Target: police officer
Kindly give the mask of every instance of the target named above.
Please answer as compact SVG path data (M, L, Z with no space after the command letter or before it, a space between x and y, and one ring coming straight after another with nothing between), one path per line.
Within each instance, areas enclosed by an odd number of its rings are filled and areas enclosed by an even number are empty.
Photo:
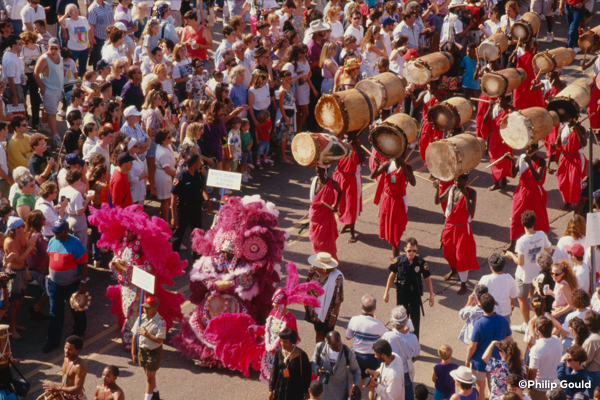
M415 329L415 335L419 338L420 313L422 308L421 295L423 294L422 277L424 278L430 295L429 302L430 307L434 307L434 295L429 268L425 260L416 254L418 250L418 244L415 238L411 237L406 240L405 254L397 257L395 263L391 264L388 268L391 272L388 279L384 295L384 300L387 304L389 300L389 291L393 282L396 282L397 292L397 305L401 305L405 307L409 314Z
M201 170L202 166L201 160L198 154L190 154L185 158L186 167L176 174L173 181L173 187L171 193L171 203L172 219L171 223L176 229L173 235L173 239L172 246L174 251L179 252L183 240L184 234L189 225L191 232L196 228L201 228L202 217L201 215L203 199L207 201L207 211L211 211L211 204L209 200L209 196L206 190L204 177Z

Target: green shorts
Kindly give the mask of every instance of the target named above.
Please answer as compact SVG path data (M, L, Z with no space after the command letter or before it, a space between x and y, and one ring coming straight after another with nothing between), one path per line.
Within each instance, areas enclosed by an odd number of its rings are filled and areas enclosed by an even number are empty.
M139 348L138 353L139 362L141 366L145 368L149 371L157 371L160 367L161 357L162 359L163 345L151 350L144 348Z

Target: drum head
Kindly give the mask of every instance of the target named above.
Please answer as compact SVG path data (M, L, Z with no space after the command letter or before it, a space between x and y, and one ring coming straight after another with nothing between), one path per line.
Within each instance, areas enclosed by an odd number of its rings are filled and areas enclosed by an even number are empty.
M574 99L561 97L560 98L556 98L549 103L546 107L548 111L555 111L558 115L561 122L567 122L573 119L579 118L580 112L578 105Z
M318 145L315 140L310 133L300 133L295 136L292 142L292 153L295 159L300 165L305 166L309 166L313 165L316 161L318 152L319 149L316 148Z
M517 21L513 25L510 30L511 36L515 39L527 40L531 34L531 29L527 23Z
M339 134L345 132L348 126L348 120L344 121L344 115L339 103L338 104L339 98L334 94L330 95L323 95L319 100L315 109L315 116L317 121L320 126L330 131L334 134Z
M365 92L371 94L374 98L378 108L378 110L381 110L387 99L385 87L381 83L374 80L368 79L364 79L359 82L354 88L359 89Z
M72 309L76 311L84 311L88 309L91 303L91 297L89 293L82 294L78 292L74 292L70 299L70 304Z
M507 81L505 77L492 73L486 73L481 79L481 87L483 92L489 97L496 98L504 95L506 91L507 87Z
M460 125L460 119L456 112L455 113L456 109L448 104L441 103L435 105L429 109L428 113L428 120L433 127L438 130L444 131L453 129Z
M456 154L452 147L443 141L436 141L429 145L426 151L426 156L425 156L428 169L433 176L439 180L448 181L455 179L454 171L458 171L458 163Z
M503 118L500 127L500 133L503 139L511 148L519 150L526 148L530 144L531 138L533 135L531 131L531 125L525 117L515 112L513 112Z
M500 50L498 46L494 43L489 41L485 41L480 45L479 50L479 58L488 62L492 62L500 58L501 56Z
M407 145L407 141L405 135L397 126L384 123L374 128L369 137L370 143L375 147L378 152L387 158L393 159L401 156L404 152Z

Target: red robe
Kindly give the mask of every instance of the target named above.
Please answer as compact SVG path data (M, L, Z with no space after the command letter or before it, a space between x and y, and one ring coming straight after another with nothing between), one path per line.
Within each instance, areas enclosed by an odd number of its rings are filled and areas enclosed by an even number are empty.
M598 105L598 101L600 101L600 91L596 84L596 76L594 76L591 86L591 95L590 100L587 111L588 115L594 112L594 114L590 116L589 120L591 128L596 129L600 129L600 105Z
M468 214L465 197L461 196L456 205L450 210L446 210L446 220L442 234L442 242L444 257L451 268L455 268L459 272L471 270L476 270L480 268L476 254L476 247L470 222L471 216ZM453 191L458 190L455 186L450 192L449 202L452 198ZM468 194L473 189L467 188Z
M391 173L386 172L380 175L384 183L383 194L381 201L380 214L379 237L386 240L393 246L398 247L408 221L405 199L407 182L405 174L401 167Z
M497 117L491 119L491 127L488 146L488 152L490 164L494 162L508 152L512 155L512 148L505 143L504 144L500 132L500 123L505 116L509 114L509 110L505 109L500 111ZM505 177L511 177L512 163L511 159L505 158L504 160L491 167L492 175L494 182L498 182Z
M384 156L377 152L375 148L372 148L371 152L371 156L369 159L369 167L371 171L375 170L378 166L375 161L376 157L382 164L388 160ZM379 175L376 179L377 184L376 185L376 189L375 194L373 200L373 204L378 205L380 201L383 190L383 175Z
M527 76L525 80L513 93L513 104L516 109L520 110L532 107L544 107L544 104L541 89L534 91L530 90L532 82L535 80L535 73L532 62L534 55L534 50L532 46L530 49L525 52L522 56L517 59L517 68L522 68L527 72Z
M513 195L510 231L510 240L516 240L524 234L525 230L521 222L521 217L522 213L528 210L534 211L536 215L535 231L543 231L549 234L549 222L546 205L547 203L547 193L543 187L546 176L546 168L544 170L541 181L537 182L534 178L531 170L523 160L521 166L524 170L519 177L519 183ZM537 170L539 166L541 158L539 158L532 162L533 167Z
M551 101L561 90L559 85L557 86L552 86L548 92L544 96L544 103ZM559 126L554 127L549 135L544 139L550 143L555 143L557 135L559 134L561 128L561 124L557 125ZM561 152L560 149L553 149L547 144L545 144L547 150L546 153L547 157L550 157L550 155L555 154L555 160L558 160Z
M427 148L432 141L440 140L443 136L443 131L437 130L432 127L427 119L427 114L430 107L431 107L440 101L438 97L434 95L430 100L423 105L422 120L420 136L419 141L419 149L420 155L422 160L425 161L425 156Z
M442 196L446 189L454 184L454 180L446 181L439 180L439 196ZM447 204L447 200L442 202L441 203L442 210L445 214Z
M486 113L490 106L494 106L486 102L479 102L475 121L476 125L476 136L487 140L491 129L491 120L486 123L484 121L484 117ZM484 100L493 100L492 98L483 93L478 98Z
M562 153L556 174L559 190L565 203L577 204L581 194L581 186L583 178L586 176L585 169L588 161L579 153L580 145L579 137L576 131L571 130L566 140L561 140L561 147ZM570 129L569 127L565 126L565 129Z
M332 178L339 183L343 192L341 201L338 207L339 215L339 222L345 225L354 223L362 211L362 178L360 172L362 166L359 162L355 145L351 157L342 158L338 162L337 169Z
M309 214L309 237L313 250L313 255L322 252L327 252L334 258L339 261L337 257L337 253L336 240L339 235L335 218L334 212L322 203L324 202L331 206L335 206L336 203L337 193L333 186L333 181L331 178L313 198L310 205Z

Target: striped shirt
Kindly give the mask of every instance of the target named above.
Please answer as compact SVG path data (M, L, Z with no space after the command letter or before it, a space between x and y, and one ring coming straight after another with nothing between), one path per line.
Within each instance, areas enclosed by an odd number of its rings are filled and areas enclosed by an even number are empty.
M350 339L354 339L353 344L353 349L356 353L367 354L374 354L372 347L374 343L389 331L382 322L371 315L365 314L361 315L352 317L349 322L346 333L346 338Z
M113 24L113 14L112 3L107 2L103 2L102 6L95 0L88 10L88 20L89 24L93 25L94 29L94 36L98 38L103 40L107 40L108 36L106 32L107 27Z

